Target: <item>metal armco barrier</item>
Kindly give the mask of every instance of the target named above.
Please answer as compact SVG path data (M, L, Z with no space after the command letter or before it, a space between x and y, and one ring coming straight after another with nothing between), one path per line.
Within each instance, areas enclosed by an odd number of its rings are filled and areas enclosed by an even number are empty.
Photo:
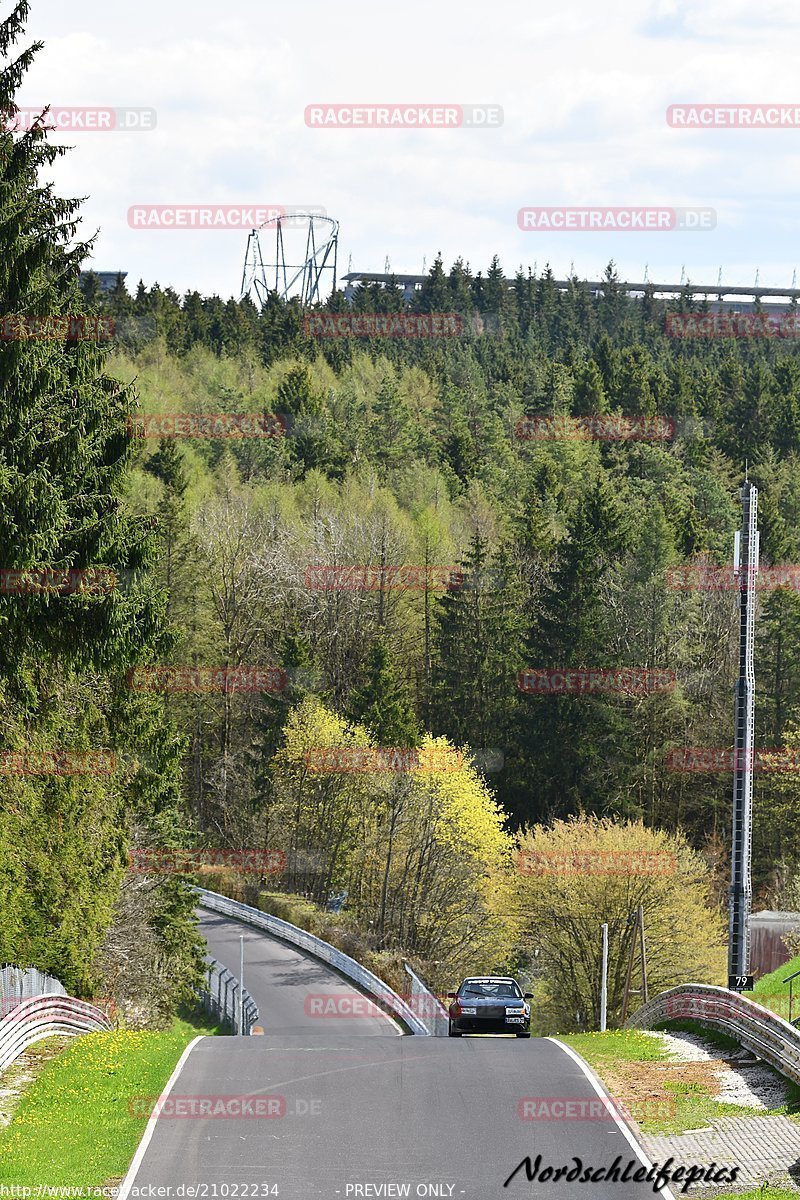
M630 1017L627 1023L629 1027L647 1028L666 1020L692 1020L727 1034L794 1082L800 1084L800 1031L771 1011L737 993L709 985L683 985L659 994Z
M0 1072L34 1043L54 1035L78 1035L87 1033L111 1031L112 1024L101 1011L92 1005L65 995L40 995L21 1001L0 1023Z
M259 1020L259 1010L248 991L244 988L242 998L242 1019L243 1029L239 1031L239 994L240 982L228 969L211 956L207 956L207 985L199 994L204 1008L219 1019L230 1023L238 1033L249 1035Z
M431 992L420 976L415 973L408 963L404 963L404 968L410 979L410 1006L432 1036L447 1036L449 1020L447 1011L435 994Z
M392 990L387 984L354 960L328 943L301 929L272 915L202 888L196 888L200 906L243 922L269 933L302 949L331 966L352 981L386 1008L414 1034L428 1036L430 1032L405 1001ZM268 1014L264 1014L262 1019L268 1022Z

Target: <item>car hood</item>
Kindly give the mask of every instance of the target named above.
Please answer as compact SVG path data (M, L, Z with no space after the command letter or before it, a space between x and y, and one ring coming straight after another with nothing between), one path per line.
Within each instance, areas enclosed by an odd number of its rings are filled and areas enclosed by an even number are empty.
M461 1006L481 1008L490 1007L512 1007L517 1008L526 1006L527 1002L520 998L518 999L505 997L501 998L477 997L466 996L468 997L458 998L454 1003Z

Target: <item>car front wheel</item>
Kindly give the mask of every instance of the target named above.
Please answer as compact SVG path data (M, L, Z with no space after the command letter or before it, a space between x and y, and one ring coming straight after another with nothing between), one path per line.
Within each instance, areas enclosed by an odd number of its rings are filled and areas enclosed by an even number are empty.
M460 1037L462 1036L461 1032L454 1031L451 1023L449 1023L448 1028L448 1037Z
M529 1031L527 1032L517 1032L516 1035L517 1038L525 1038L530 1039L531 1035Z

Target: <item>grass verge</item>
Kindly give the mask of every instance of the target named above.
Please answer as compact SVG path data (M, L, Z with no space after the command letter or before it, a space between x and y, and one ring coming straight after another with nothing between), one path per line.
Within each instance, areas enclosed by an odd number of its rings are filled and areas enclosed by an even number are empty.
M177 1018L170 1029L163 1033L119 1031L86 1035L72 1040L65 1052L48 1063L24 1094L8 1126L0 1132L0 1184L23 1186L63 1186L95 1188L123 1177L147 1124L147 1117L143 1103L133 1115L128 1105L138 1097L158 1098L185 1046L199 1034L216 1034L220 1029L201 1014Z
M789 985L782 981L800 969L800 956L797 956L778 969L762 977L756 982L752 993L743 993L744 997L752 999L785 1019L789 1020ZM800 1014L800 976L793 983L793 1000L792 1018L797 1018Z
M559 1035L560 1039L581 1054L602 1079L610 1093L621 1105L622 1114L633 1119L642 1132L650 1134L675 1134L704 1127L713 1119L728 1116L740 1117L774 1115L797 1116L800 1112L800 1086L786 1082L786 1104L764 1111L721 1102L716 1099L716 1073L710 1062L679 1063L672 1061L658 1040L638 1030L614 1030L604 1034L598 1033ZM739 1046L723 1034L706 1030L692 1022L670 1022L669 1029L695 1033L717 1048L721 1059Z
M621 1029L600 1033L594 1032L579 1034L557 1034L558 1039L571 1047L597 1070L618 1061L642 1062L647 1061L664 1061L668 1058L660 1042L646 1033L636 1029Z

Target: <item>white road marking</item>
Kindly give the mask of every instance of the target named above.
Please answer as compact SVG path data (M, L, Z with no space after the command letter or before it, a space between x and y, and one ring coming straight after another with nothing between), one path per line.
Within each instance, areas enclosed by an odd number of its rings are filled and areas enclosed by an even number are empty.
M127 1200L145 1153L152 1138L163 1102L167 1099L189 1055L198 1042L202 1040L205 1035L199 1035L185 1048L157 1103L155 1112L149 1119L141 1141L138 1147L127 1173L120 1186L117 1196L117 1200Z
M608 1107L609 1116L613 1119L618 1128L641 1162L649 1171L653 1165L636 1139L633 1133L615 1110L616 1106L611 1096L606 1091L594 1073L585 1061L570 1047L555 1037L546 1038L555 1044L574 1060L591 1084L598 1095L604 1100L609 1102ZM657 1194L661 1196L666 1200L676 1200L666 1185ZM125 1200L122 1196L118 1200Z

